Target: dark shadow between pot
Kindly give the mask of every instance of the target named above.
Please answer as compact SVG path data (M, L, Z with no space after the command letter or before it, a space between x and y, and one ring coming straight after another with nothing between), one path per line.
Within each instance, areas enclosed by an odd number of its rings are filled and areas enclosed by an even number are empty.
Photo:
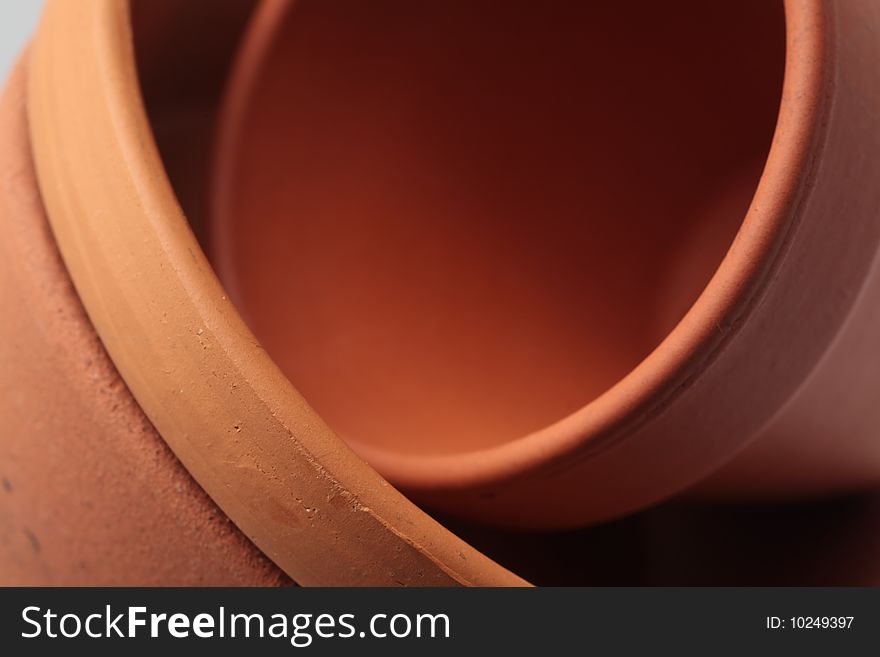
M539 586L875 586L880 582L880 491L833 499L786 505L691 505L671 503L604 525L570 532L528 534L490 530L453 522L446 525L479 549Z

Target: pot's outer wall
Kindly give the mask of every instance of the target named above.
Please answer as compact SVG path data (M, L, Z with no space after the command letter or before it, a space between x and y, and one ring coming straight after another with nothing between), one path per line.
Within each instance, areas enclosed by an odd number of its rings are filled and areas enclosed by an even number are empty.
M44 212L33 168L25 113L24 65L20 61L9 79L0 110L0 318L0 585L168 585L271 586L291 581L250 542L200 488L168 448L138 406L107 355L87 317L60 258Z
M880 84L876 73L880 67L880 2L846 0L834 4L839 38L834 45L835 84L825 143L815 174L815 182L800 211L807 215L797 241L813 248L793 248L786 264L794 281L775 290L789 310L789 339L794 344L813 343L826 349L811 372L783 406L738 457L691 493L709 499L783 499L807 495L818 496L863 488L880 482L880 372L877 355L880 329L880 192L877 182L880 170ZM775 363L771 360L757 376L771 376Z

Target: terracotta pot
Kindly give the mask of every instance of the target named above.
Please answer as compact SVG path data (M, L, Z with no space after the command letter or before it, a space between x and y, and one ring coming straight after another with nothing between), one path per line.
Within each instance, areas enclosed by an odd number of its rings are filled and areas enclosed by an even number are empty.
M15 238L5 243L2 308L15 308L15 321L3 321L2 418L13 417L12 435L1 440L3 472L1 574L26 583L219 583L268 584L288 581L278 567L300 584L521 585L525 582L457 538L399 494L339 440L290 385L240 319L202 253L168 180L140 94L128 2L113 0L78 3L49 0L28 57L26 103L21 69L12 79L3 107L4 161L3 218ZM167 121L169 135L198 119L201 95L181 103L179 117L162 99L175 99L174 80L156 79L152 116ZM168 170L182 170L205 146L197 137L195 151L167 149ZM67 272L60 264L43 218L47 218ZM186 193L192 182L178 176L175 183ZM46 362L32 363L33 355L46 353ZM159 434L180 461L161 445Z
M576 526L623 515L687 490L709 498L793 498L859 489L880 482L880 412L874 338L880 330L880 187L865 183L880 173L880 78L880 6L874 0L699 2L625 4L562 2L536 9L534 3L444 2L264 2L240 50L222 114L207 238L213 264L253 332L306 399L355 450L416 500L452 515L503 526L545 528Z

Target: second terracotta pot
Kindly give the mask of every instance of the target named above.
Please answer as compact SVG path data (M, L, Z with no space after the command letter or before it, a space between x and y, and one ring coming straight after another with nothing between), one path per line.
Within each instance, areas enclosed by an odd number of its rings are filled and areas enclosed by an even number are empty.
M357 452L417 500L447 513L497 525L552 528L596 522L633 511L689 489L699 497L768 499L819 496L880 482L880 379L873 338L880 330L880 189L866 182L880 174L880 78L880 5L870 0L709 3L642 3L638 8L565 1L537 9L533 3L447 2L302 2L263 2L239 55L221 120L208 239L214 265L252 329L307 400Z

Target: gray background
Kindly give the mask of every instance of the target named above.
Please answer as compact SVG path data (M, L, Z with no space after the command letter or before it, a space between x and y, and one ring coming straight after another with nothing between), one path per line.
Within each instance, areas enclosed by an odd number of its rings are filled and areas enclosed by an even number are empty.
M11 66L20 50L32 33L42 4L42 0L0 0L0 77L4 82Z

